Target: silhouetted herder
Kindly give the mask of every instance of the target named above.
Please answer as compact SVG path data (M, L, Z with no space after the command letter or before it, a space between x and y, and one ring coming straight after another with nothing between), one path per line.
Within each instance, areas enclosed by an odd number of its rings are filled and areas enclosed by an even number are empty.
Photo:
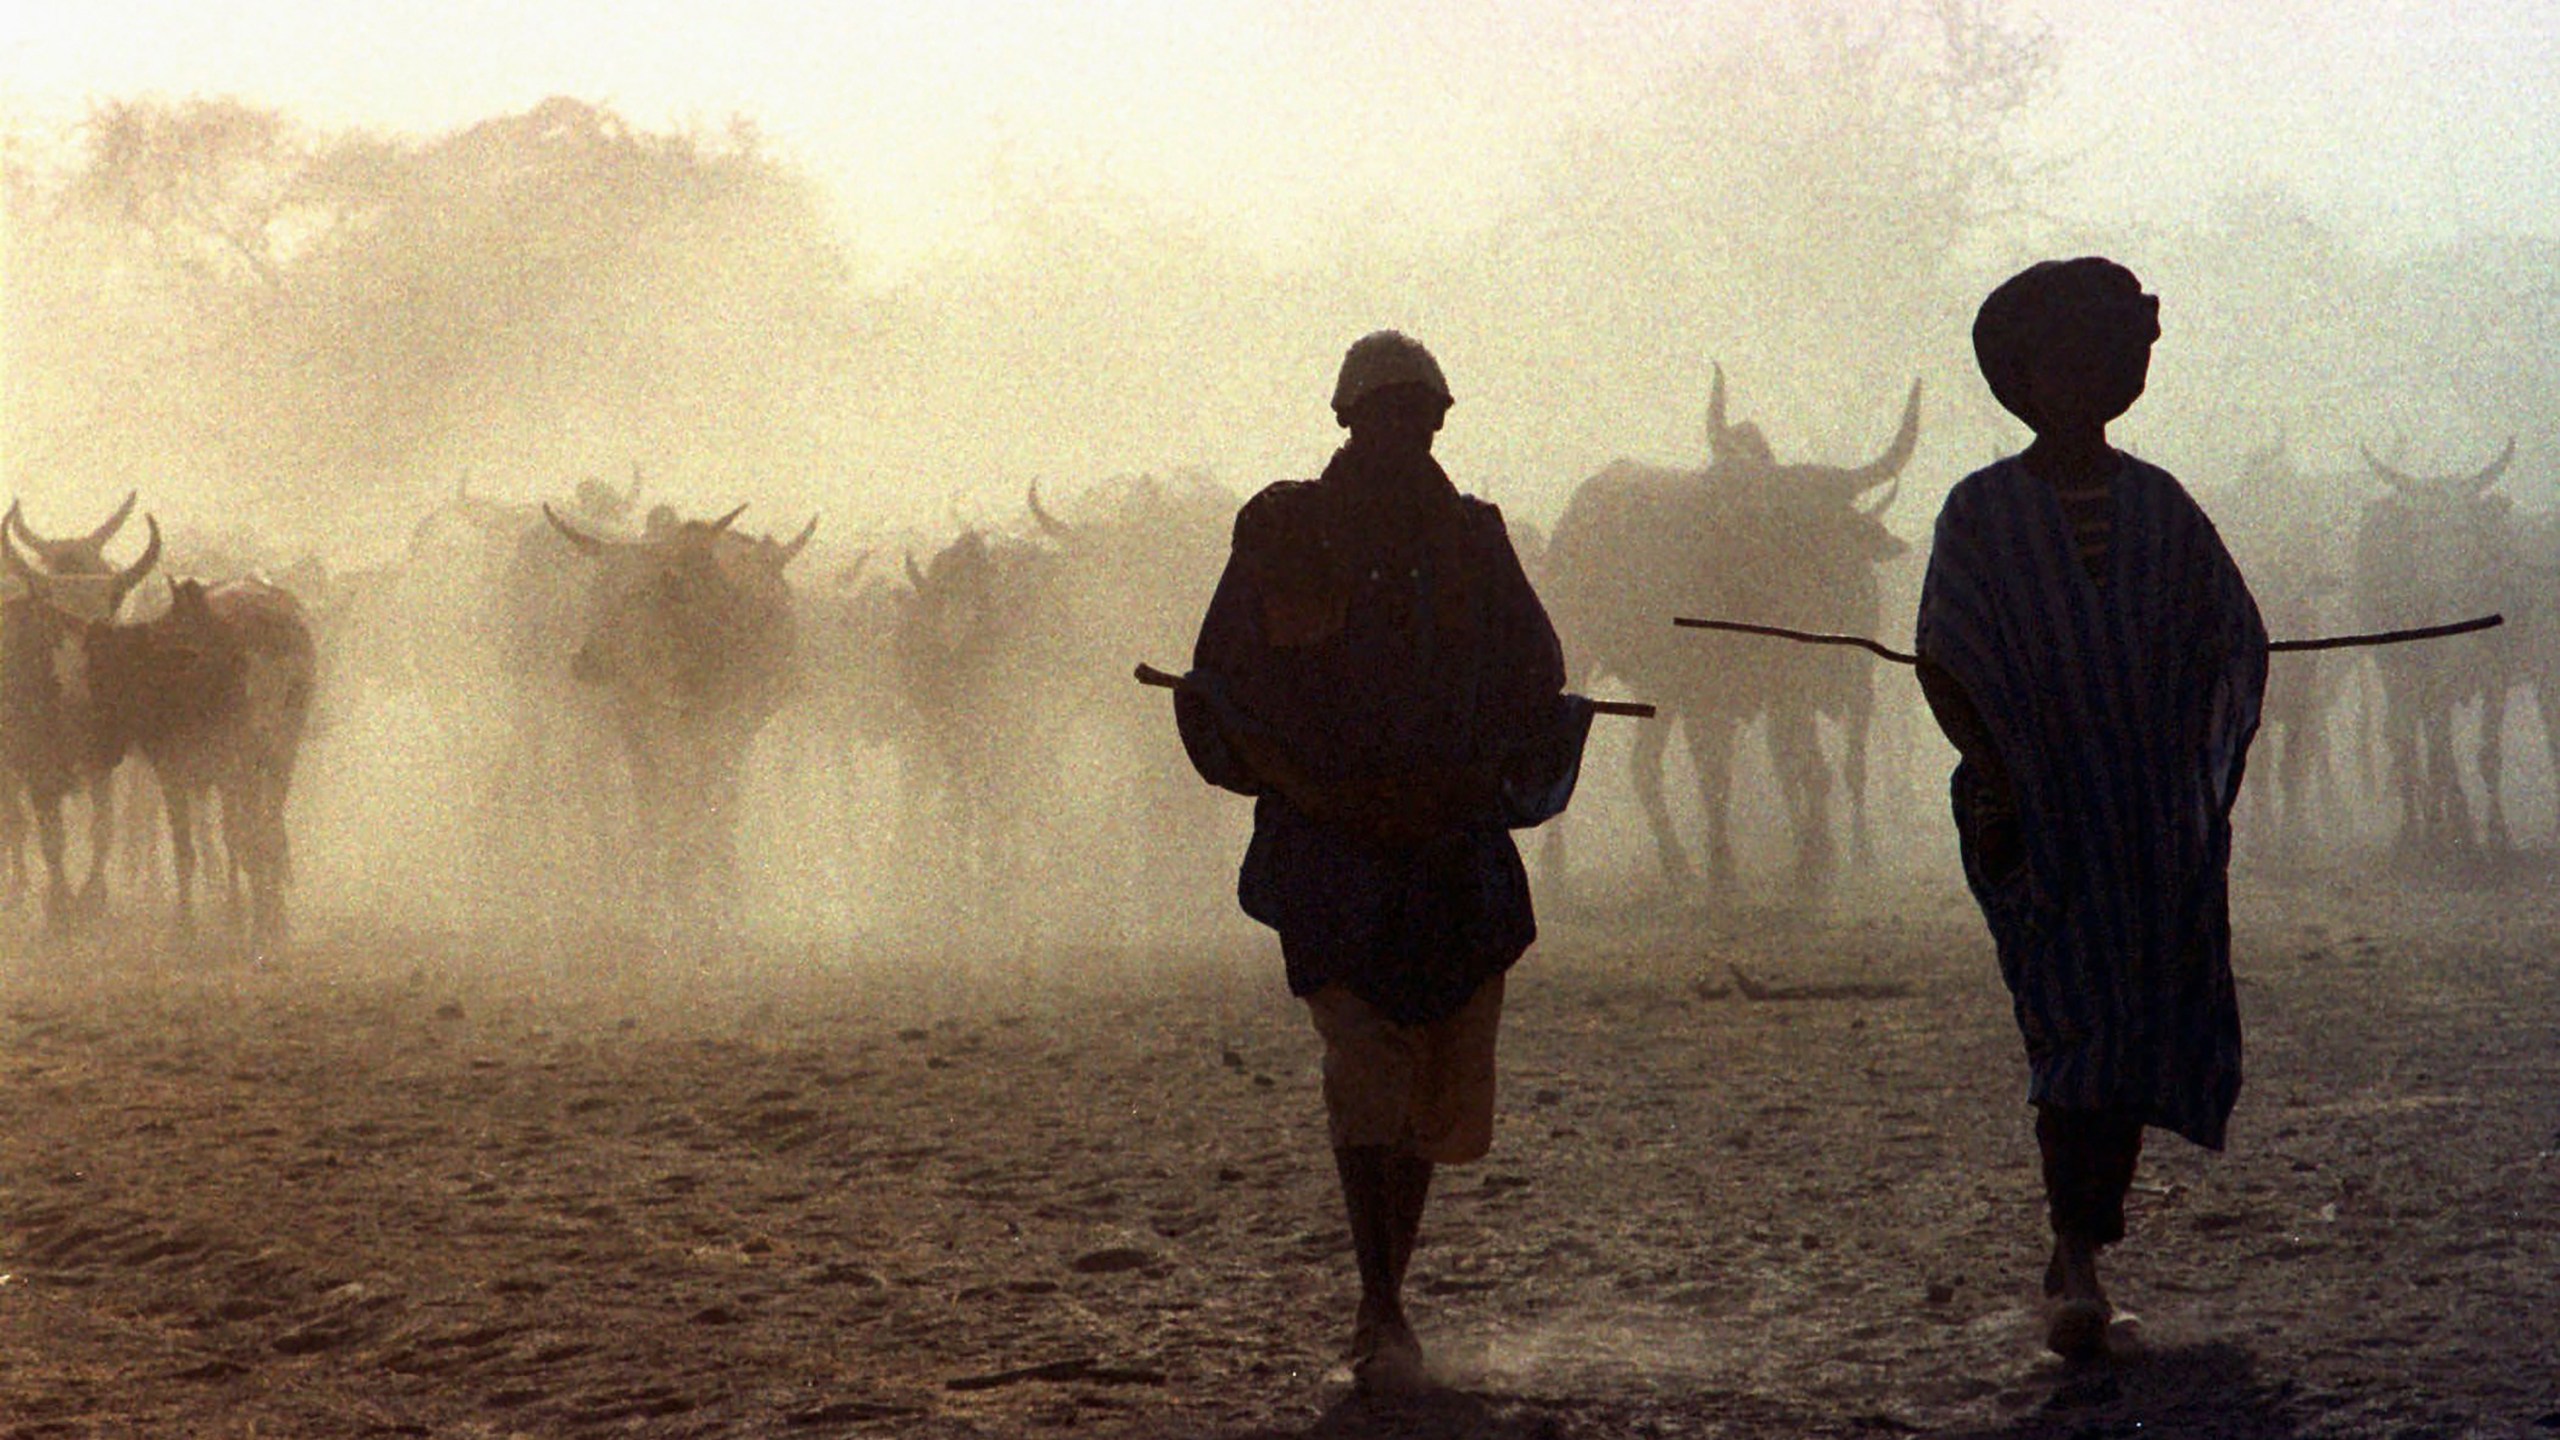
M1176 709L1191 761L1208 781L1258 798L1238 893L1245 911L1279 932L1291 991L1305 1000L1324 1045L1324 1094L1363 1287L1352 1344L1354 1376L1364 1390L1407 1390L1428 1383L1423 1357L1400 1300L1434 1166L1479 1159L1492 1143L1495 1040L1507 971L1536 935L1526 874L1507 830L1549 819L1568 799L1592 711L1561 693L1565 678L1558 642L1493 505L1458 493L1429 452L1453 400L1436 361L1418 342L1388 330L1355 342L1342 363L1333 409L1351 436L1317 481L1274 483L1237 514L1231 556L1203 624Z
M1919 676L1933 712L1963 757L1952 779L1964 870L1992 932L2026 1046L2055 1247L2045 1277L2049 1348L2074 1359L2102 1354L2111 1310L2096 1273L2095 1252L2123 1236L2123 1206L2148 1125L2218 1150L2241 1082L2241 1034L2229 961L2229 819L2264 694L2267 637L2247 586L2208 519L2170 474L2109 448L2105 428L2141 395L2157 327L2157 303L2121 265L2087 258L2040 263L1994 289L1974 323L1976 354L1996 399L2037 433L2028 450L1960 481L1939 516L1918 619Z

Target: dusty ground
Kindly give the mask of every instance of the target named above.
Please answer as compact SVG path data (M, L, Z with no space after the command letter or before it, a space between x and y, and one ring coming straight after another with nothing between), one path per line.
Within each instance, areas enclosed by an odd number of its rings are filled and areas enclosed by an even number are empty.
M2029 1304L2042 1227L2016 1040L1978 920L1952 896L1906 902L1894 922L1729 917L1656 930L1558 920L1513 981L1501 1138L1489 1163L1443 1174L1416 1269L1418 1320L1459 1382L1443 1399L1396 1409L1350 1400L1338 1365L1354 1284L1314 1090L1315 1044L1263 944L1225 939L1190 953L954 957L883 945L668 961L628 944L549 937L370 935L315 920L295 968L274 974L167 967L136 939L44 956L12 932L0 985L0 1434L27 1436L699 1435L1640 1436L1823 1434L2385 1436L2560 1434L2560 907L2543 872L2495 889L2256 882L2243 890L2240 951L2251 1077L2224 1157L2155 1136L2113 1282L2144 1323L2141 1359L2071 1375L2039 1358Z

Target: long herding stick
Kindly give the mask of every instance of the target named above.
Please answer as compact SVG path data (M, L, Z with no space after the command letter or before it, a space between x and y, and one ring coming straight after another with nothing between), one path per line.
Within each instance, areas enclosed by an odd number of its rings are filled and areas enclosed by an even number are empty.
M2268 642L2270 654L2381 646L2450 637L2500 627L2505 621L2500 612L2461 621L2422 627ZM1896 650L1863 636L1803 631L1777 626L1725 620L1673 617L1674 626L1758 635L1817 645L1853 646L1867 650L1886 660L1903 665L1917 664L1917 655Z
M1648 719L1656 716L1656 707L1648 703L1599 700L1588 701L1596 714ZM1185 685L1184 677L1161 670L1143 662L1136 666L1135 677L1140 683L1160 688L1179 690Z

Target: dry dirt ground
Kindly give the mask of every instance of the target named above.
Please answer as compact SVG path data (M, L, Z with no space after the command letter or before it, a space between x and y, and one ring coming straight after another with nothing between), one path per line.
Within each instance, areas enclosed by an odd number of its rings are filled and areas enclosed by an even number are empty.
M1350 1398L1339 1362L1355 1284L1314 1088L1315 1043L1266 943L1229 936L1180 953L1098 953L1028 942L1004 958L881 943L670 957L596 938L371 934L315 919L292 966L268 972L170 964L130 937L49 955L8 931L0 1010L0 1434L19 1436L1139 1435L1203 1437L1857 1435L2560 1435L2560 903L2542 870L2479 889L2424 882L2246 884L2239 950L2251 1072L2225 1156L2154 1136L2112 1283L2143 1324L2135 1358L2076 1374L2040 1358L2031 1306L2043 1229L2017 1042L1980 924L1954 896L1901 897L1896 919L1705 916L1676 925L1559 920L1514 977L1495 1156L1441 1176L1413 1281L1418 1321L1455 1383L1437 1399L1391 1406Z

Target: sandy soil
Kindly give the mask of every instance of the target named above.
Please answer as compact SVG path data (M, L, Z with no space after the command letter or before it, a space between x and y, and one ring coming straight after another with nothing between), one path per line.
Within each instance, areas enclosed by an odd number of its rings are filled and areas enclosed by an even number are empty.
M1733 915L1653 928L1556 918L1512 986L1501 1133L1490 1162L1442 1174L1413 1281L1418 1322L1457 1383L1444 1397L1394 1407L1351 1399L1339 1362L1355 1285L1315 1095L1315 1044L1266 944L1245 936L1152 955L1043 949L1001 958L878 945L672 958L599 937L380 935L315 920L293 969L270 973L169 965L136 938L47 955L11 934L0 996L0 1433L19 1436L1120 1435L1224 1437L1846 1435L2527 1435L2560 1433L2560 914L2542 872L2497 888L2256 882L2243 888L2240 949L2251 1078L2224 1157L2156 1136L2112 1283L2142 1321L2139 1357L2073 1374L2039 1356L2031 1302L2042 1224L2017 1044L1980 925L1956 896L1902 897L1894 920Z

